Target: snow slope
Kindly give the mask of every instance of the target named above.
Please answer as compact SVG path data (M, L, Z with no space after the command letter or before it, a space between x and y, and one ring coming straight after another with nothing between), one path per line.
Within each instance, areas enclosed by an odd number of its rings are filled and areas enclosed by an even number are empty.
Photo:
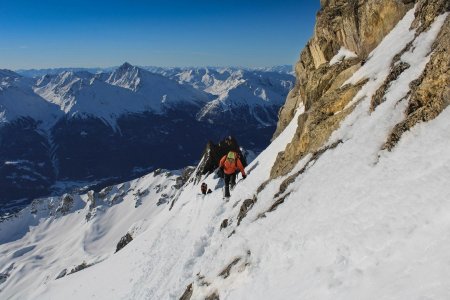
M110 220L104 227L100 222L83 245L80 241L91 224L84 219L88 209L81 201L73 213L55 218L35 220L27 233L26 228L30 222L24 215L0 224L4 244L0 245L2 279L0 297L11 299L178 299L192 282L192 299L203 299L214 294L225 299L450 299L450 187L448 183L450 170L450 107L429 123L421 123L406 132L392 152L380 150L393 126L403 119L409 83L420 75L430 54L429 49L446 15L437 18L430 30L417 36L409 29L415 13L412 9L372 53L368 61L353 77L369 79L354 100L356 107L333 134L321 154L305 156L287 176L267 181L278 151L283 151L295 134L298 116L304 113L302 106L281 135L247 167L248 179L239 181L227 203L221 196L222 182L212 174L201 179L215 191L205 196L199 194L200 182L192 180L173 196L173 205L155 207L156 194L148 195L140 207L134 208L136 198L129 198L105 211L102 220ZM401 60L415 62L391 84L384 101L370 113L370 97L388 74L379 66L388 65L392 59L392 40L405 45L413 40L414 47L402 55ZM111 243L133 225L128 224L119 231L109 229L112 224L136 221L142 217L145 224L131 243L113 256ZM64 264L59 261L70 256L70 264L84 259L97 263L87 269L55 280ZM14 222L23 222L22 236L13 236L6 230ZM137 181L144 186L152 185L155 177L148 177ZM73 231L60 230L62 222ZM48 253L52 245L63 245ZM73 249L68 255L60 249ZM220 228L226 218L228 225ZM49 246L42 241L53 240Z
M0 278L6 278L6 283L0 287L0 294L2 299L16 298L21 299L29 298L32 291L53 280L64 270L68 273L76 266L84 262L89 265L98 263L112 256L121 237L128 232L132 234L134 238L150 226L154 216L167 206L162 205L171 199L178 191L176 187L178 175L166 172L155 172L139 179L109 188L95 195L73 196L73 202L64 209L63 198L54 197L46 199L36 200L31 206L24 210L16 217L0 223L0 240L1 246L0 264L2 268ZM3 266L10 272L5 272Z

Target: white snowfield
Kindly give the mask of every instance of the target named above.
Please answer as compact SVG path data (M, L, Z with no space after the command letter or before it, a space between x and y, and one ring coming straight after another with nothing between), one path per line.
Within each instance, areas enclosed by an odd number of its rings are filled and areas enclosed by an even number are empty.
M450 300L450 107L429 123L420 123L404 134L396 147L390 152L380 150L393 126L403 119L409 82L420 76L430 55L429 48L446 15L436 19L431 29L415 38L413 49L402 56L402 60L415 63L392 84L383 103L370 113L370 97L383 82L387 74L384 69L374 67L380 64L389 66L392 59L390 42L381 43L355 77L370 79L355 98L356 107L330 139L329 145L342 140L336 147L326 151L315 161L309 162L311 155L301 159L289 175L269 181L258 193L258 188L267 180L278 152L284 150L295 134L298 116L304 112L302 107L282 134L247 167L248 177L238 182L228 203L222 199L221 190L222 182L213 174L202 178L214 192L206 196L200 195L200 183L190 182L179 191L171 188L175 176L151 175L111 190L105 204L123 189L123 202L112 206L101 205L89 221L85 217L89 209L85 196L76 197L71 213L49 217L39 211L34 215L26 211L17 218L0 223L0 299L179 299L189 284L193 283L192 299L202 299L215 293L222 299L374 299ZM281 195L286 198L273 212L267 212L278 197L274 197L285 178L305 168ZM385 39L390 40L395 36L410 36L409 29L414 11L410 11ZM237 215L245 199L257 199L238 227ZM132 233L134 240L114 255L116 243L127 231ZM69 270L84 261L93 266L55 280L64 268ZM177 199L170 211L170 205L155 205L164 192ZM136 191L146 188L152 192L142 197ZM228 218L228 227L220 229L221 222ZM411 40L406 38L400 41L405 45ZM158 185L167 187L165 191L158 189ZM142 202L137 208L136 201Z

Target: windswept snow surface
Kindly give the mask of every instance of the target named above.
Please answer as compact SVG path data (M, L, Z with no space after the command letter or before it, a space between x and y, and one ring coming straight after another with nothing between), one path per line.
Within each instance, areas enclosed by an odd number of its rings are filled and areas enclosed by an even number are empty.
M134 208L134 200L127 200L105 211L102 220L107 223L85 231L96 223L86 223L83 213L74 213L54 219L42 219L26 232L28 221L21 217L14 222L24 222L24 235L0 246L2 272L7 278L0 286L2 299L179 299L188 284L194 282L192 299L203 299L215 292L224 299L450 299L450 184L450 107L429 123L420 123L404 134L396 147L390 152L380 150L392 127L404 118L405 100L405 87L420 74L424 67L419 62L401 75L391 86L383 103L369 114L370 95L377 87L373 82L378 76L382 82L387 75L382 69L361 69L358 76L370 79L359 98L356 107L332 136L329 143L342 140L336 148L327 150L315 161L309 162L311 155L303 158L289 175L270 181L257 192L262 183L267 180L278 152L284 150L296 131L298 117L303 111L302 107L283 133L247 167L248 179L238 182L228 203L222 200L220 180L211 174L201 180L214 190L211 195L199 195L200 183L190 182L180 191L172 209L167 206L156 207L150 194L139 208ZM121 251L112 255L113 243L119 236L118 232L110 234L110 226L139 218L146 218L139 235ZM432 41L432 33L442 22L441 16L414 49L401 59L426 59L428 53L424 50ZM64 263L59 262L69 258L72 265L75 261L100 262L84 270L54 281ZM283 203L274 211L268 212L282 181L303 168L304 172L297 176L282 194L286 196ZM237 216L244 200L254 198L258 200L237 227ZM404 35L408 35L411 18L412 10L401 23ZM391 43L382 43L374 52L390 51ZM241 259L230 268L229 276L218 275L237 258ZM385 61L376 62L389 66L392 56L386 54ZM228 227L220 231L220 223L228 218ZM155 179L143 178L140 182L147 186ZM373 66L374 54L365 65ZM91 233L88 239L79 239L87 233ZM8 222L2 222L0 229L6 228ZM122 229L133 227L127 223ZM111 234L114 238L102 238ZM43 240L53 241L46 245Z
M73 202L65 213L59 198L55 197L38 200L14 217L0 223L0 274L7 274L8 278L0 287L0 299L39 299L32 295L33 291L44 286L55 279L65 268L68 273L76 266L84 262L89 265L98 263L112 256L121 237L128 232L135 238L149 227L154 217L168 206L162 205L179 191L174 188L177 176L166 172L159 174L153 173L136 180L115 186L95 196L95 203L91 201L87 195L73 196Z

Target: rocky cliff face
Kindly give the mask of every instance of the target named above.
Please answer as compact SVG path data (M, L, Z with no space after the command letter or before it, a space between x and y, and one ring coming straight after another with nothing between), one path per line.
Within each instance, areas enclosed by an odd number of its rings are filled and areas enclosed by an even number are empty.
M365 0L342 1L338 0L322 0L313 36L300 55L300 59L295 68L297 79L294 89L290 93L285 104L280 111L278 125L274 137L278 136L292 119L300 106L304 106L305 112L298 118L298 128L294 138L284 151L280 152L271 173L272 177L287 174L301 158L320 149L328 140L333 131L338 128L340 123L356 106L359 99L354 99L357 94L368 82L368 78L363 78L357 82L347 84L347 80L371 58L371 53L406 14L410 10L415 7L414 20L411 24L411 29L415 31L415 38L429 30L436 18L449 11L449 2L444 0L427 0L413 1L385 0L381 1ZM449 59L448 55L449 41L449 19L447 16L444 25L440 28L440 32L432 47L428 63L422 75L411 83L407 98L409 102L404 121L396 125L392 132L386 139L386 144L381 148L392 149L400 138L402 133L421 121L427 121L435 118L449 103ZM381 103L392 82L410 66L399 58L407 51L414 52L414 39L392 59L389 73L372 97L371 111L375 110L377 105Z

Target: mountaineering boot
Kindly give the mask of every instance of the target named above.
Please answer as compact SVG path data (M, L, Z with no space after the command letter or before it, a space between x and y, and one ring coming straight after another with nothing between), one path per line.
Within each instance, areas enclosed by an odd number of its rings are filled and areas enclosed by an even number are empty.
M230 193L229 186L225 186L224 189L224 198L228 198L230 197Z

